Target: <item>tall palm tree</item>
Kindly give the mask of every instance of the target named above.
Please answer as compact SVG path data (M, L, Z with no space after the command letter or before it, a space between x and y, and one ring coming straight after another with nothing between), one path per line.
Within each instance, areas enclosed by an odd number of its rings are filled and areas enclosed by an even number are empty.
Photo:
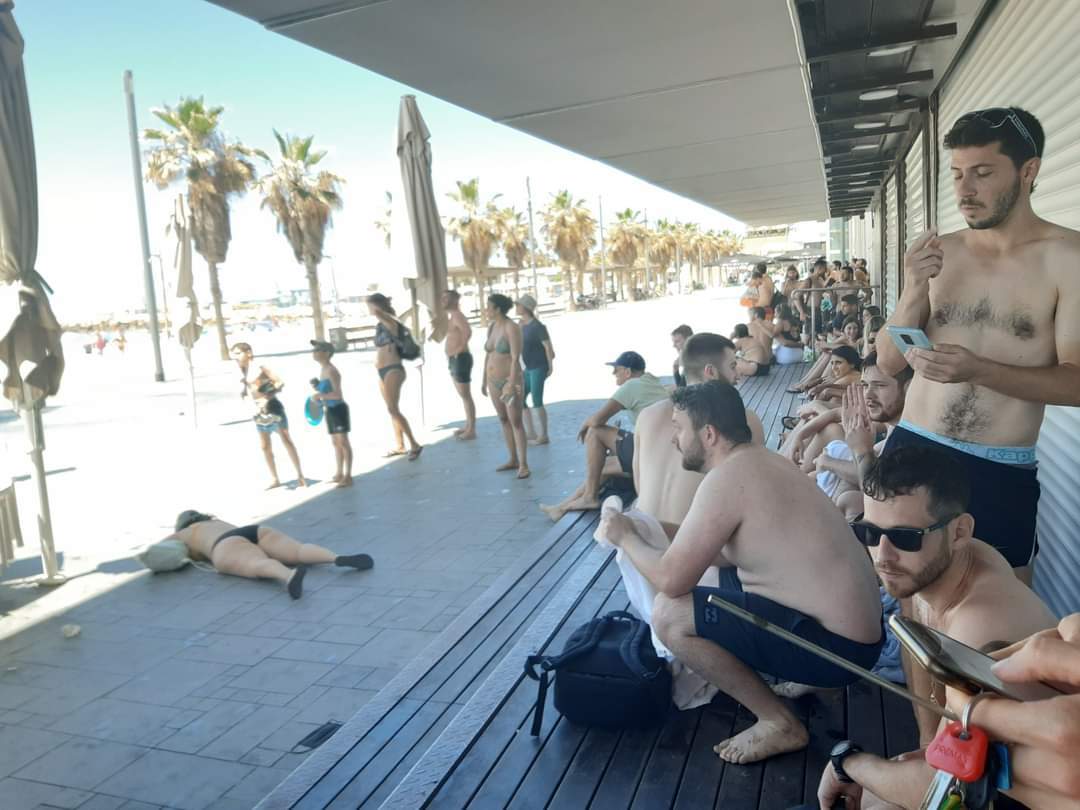
M574 200L569 191L564 189L560 191L542 211L543 224L542 229L552 250L562 266L564 275L568 280L569 294L569 310L575 310L577 305L572 272L576 274L578 291L582 289L584 270L588 265L591 248L596 244L595 234L596 222L591 213L584 205L584 200Z
M508 266L514 269L514 277L515 299L519 296L519 276L529 254L529 233L528 226L524 219L524 215L513 207L508 207L497 210L495 219L500 246L507 260Z
M392 215L392 208L393 200L391 191L385 191L385 208L381 216L375 220L374 224L377 230L383 234L384 243L388 251L391 247Z
M650 230L648 241L649 262L659 267L660 276L664 281L662 289L662 293L666 295L668 287L667 276L668 269L674 261L676 250L675 223L665 219L659 219L655 230Z
M457 191L448 194L460 207L458 215L450 218L447 224L447 231L461 243L463 263L475 276L479 294L483 286L483 271L487 268L498 241L498 227L493 200L482 206L480 200L479 178L473 178L467 182L456 181ZM486 321L485 308L481 306L481 318Z
M181 178L187 185L188 206L191 213L191 229L195 249L207 262L221 356L224 361L229 357L225 333L218 265L225 262L231 237L229 199L246 191L255 179L255 168L249 159L253 151L236 141L227 141L219 127L224 107L207 107L202 97L182 97L176 107L164 106L151 111L168 129L144 128L143 140L156 142L147 151L147 179L163 190Z
M325 340L318 267L323 257L323 248L326 232L332 226L331 213L343 207L339 189L344 180L333 173L314 169L328 153L324 150L312 150L313 137L282 136L274 129L280 155L277 163L264 152L257 153L269 164L269 172L258 182L263 195L262 208L269 208L276 218L278 231L284 234L292 248L296 261L304 266L308 283L316 340Z
M627 268L632 288L636 274L633 269L636 261L643 254L646 232L638 211L628 208L617 212L615 222L609 226L608 251L610 257L615 266ZM625 300L625 294L622 281L624 273L620 272L619 277L620 296Z

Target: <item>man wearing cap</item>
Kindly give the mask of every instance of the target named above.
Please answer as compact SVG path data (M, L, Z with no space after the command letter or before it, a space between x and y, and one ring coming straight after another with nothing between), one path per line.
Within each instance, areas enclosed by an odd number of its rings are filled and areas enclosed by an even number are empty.
M315 390L310 399L321 403L324 410L325 420L335 453L336 465L336 472L332 479L339 488L352 486L352 467L353 453L348 435L351 428L349 408L343 398L340 373L330 360L335 350L331 343L319 340L311 340L314 360L320 364L320 377L312 380Z
M615 360L606 364L613 367L613 374L618 387L612 396L602 407L583 422L577 438L586 446L586 479L570 497L559 504L551 506L541 504L541 509L556 522L568 511L581 511L599 508L598 492L604 475L619 475L632 476L634 448L632 430L641 411L650 405L668 396L668 390L655 376L646 372L644 359L635 351L625 351ZM608 420L624 410L629 415L631 431L607 425Z
M471 337L471 327L460 308L460 294L455 290L448 290L443 295L443 304L448 316L448 329L445 341L445 349L448 359L449 370L456 389L463 402L465 413L465 426L454 432L455 438L463 440L475 439L476 409L471 393L471 373L473 366L473 357L469 349L469 341Z
M538 445L549 444L547 415L543 398L545 382L553 370L553 360L555 355L546 325L535 318L536 301L533 296L525 294L516 301L516 311L519 316L522 334L522 351L521 356L524 369L523 420L528 442ZM532 409L536 411L539 427L539 434L534 428ZM533 404L530 410L530 396Z

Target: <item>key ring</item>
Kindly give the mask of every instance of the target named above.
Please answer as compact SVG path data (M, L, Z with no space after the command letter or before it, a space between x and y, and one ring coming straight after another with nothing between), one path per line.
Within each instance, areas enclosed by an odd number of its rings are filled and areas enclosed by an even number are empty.
M967 740L970 736L969 725L972 712L977 703L991 695L987 692L980 692L972 697L963 709L961 716L961 722L962 728L960 738Z

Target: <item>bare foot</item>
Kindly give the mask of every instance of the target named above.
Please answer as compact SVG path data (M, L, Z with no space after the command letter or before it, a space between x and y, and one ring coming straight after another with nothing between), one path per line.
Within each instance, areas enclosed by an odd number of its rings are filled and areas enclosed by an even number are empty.
M714 751L724 761L735 764L747 764L763 760L776 755L805 748L808 744L809 736L807 730L800 723L765 721L759 720L756 724L742 732L714 746Z
M275 478L271 482L266 488L266 490L269 490L280 487L281 485L279 480Z
M517 469L519 470L516 477L520 480L529 478L531 474L530 470L526 467Z
M546 445L550 444L550 440L547 436L535 439L530 439L528 443L535 446Z
M301 476L297 481L297 486L301 488L308 488L308 483L305 478Z
M341 481L343 477L341 473L337 473L332 477L331 481L336 484L337 483L341 482Z
M337 484L335 488L345 488L350 487L354 484L351 475L343 477Z
M562 518L566 511L559 506L558 505L552 506L541 504L539 506L540 510L546 514L553 522L557 522Z
M392 458L400 456L406 455L406 451L403 447L399 447L401 448L392 449L386 452L383 456L383 458Z
M526 438L529 443L534 443L537 441L537 437L535 434L531 434L527 432L526 434Z
M501 465L496 468L496 472L501 472L513 470L518 469L519 463L515 458Z
M571 502L564 507L564 511L586 511L594 509L599 509L601 505L599 501L595 499L587 499L580 497Z
M474 440L478 437L474 429L469 431L462 431L455 434L456 438L463 441L468 440Z
M788 681L775 684L771 687L773 691L777 696L794 700L805 695L829 691L829 690L795 682Z

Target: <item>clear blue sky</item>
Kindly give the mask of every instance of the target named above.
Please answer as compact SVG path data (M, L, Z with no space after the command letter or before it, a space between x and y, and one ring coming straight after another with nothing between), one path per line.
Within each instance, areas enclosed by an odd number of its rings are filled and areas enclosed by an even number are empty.
M93 3L74 0L19 0L13 13L26 41L26 67L37 150L40 206L39 270L57 291L54 302L61 319L67 320L140 306L142 298L139 245L121 75L124 68L133 70L140 128L154 124L149 108L177 101L181 95L203 95L209 104L224 105L226 132L251 145L271 149L273 129L316 136L316 143L331 152L323 165L346 178L343 211L337 214L327 244L342 293L358 292L381 271L388 257L372 224L399 172L394 146L399 97L412 89L294 42L202 0L105 0ZM442 195L457 181L479 176L483 196L501 192L504 202L525 209L525 176L532 177L534 207L543 206L553 192L565 186L594 206L601 195L606 221L621 208L648 209L649 218L677 218L716 228L740 226L723 215L599 164L419 93L418 102L433 134L434 178L442 214L452 214L451 202ZM272 296L277 290L304 287L302 271L269 215L251 194L234 205L233 239L221 279L226 300ZM173 248L164 230L176 191L162 192L147 186L151 251L161 255L170 274ZM205 288L205 264L196 257L196 279ZM451 246L450 263L460 263L460 251Z

